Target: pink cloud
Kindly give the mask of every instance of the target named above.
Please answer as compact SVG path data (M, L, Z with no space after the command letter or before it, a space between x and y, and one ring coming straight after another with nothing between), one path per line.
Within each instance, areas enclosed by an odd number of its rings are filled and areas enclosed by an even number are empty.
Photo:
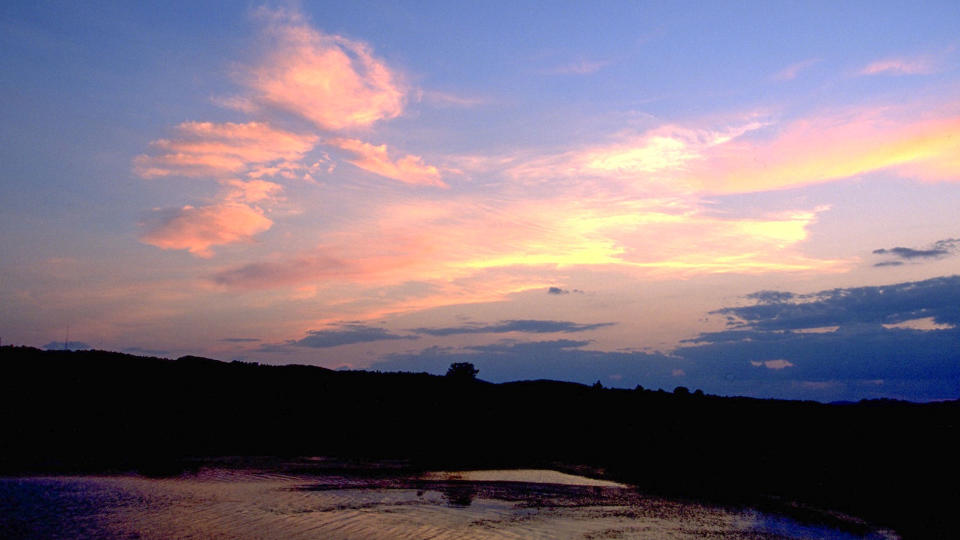
M421 93L421 97L425 100L437 106L446 107L460 107L469 108L484 105L489 103L489 99L478 97L469 97L438 91L426 91Z
M943 115L931 118L905 110L883 109L850 111L798 120L784 126L766 138L738 139L713 147L677 177L707 193L739 193L780 189L840 179L882 170L892 170L909 177L924 179L960 179L960 116Z
M246 181L234 179L231 179L220 182L229 188L225 196L225 200L233 202L248 203L253 203L266 200L269 201L275 199L283 189L281 185L276 183L257 179Z
M144 178L176 176L219 179L225 190L216 204L163 211L141 240L164 249L185 249L200 257L212 256L211 246L248 241L273 225L261 209L250 204L275 204L283 186L266 178L315 182L315 175L332 171L334 164L326 154L309 165L304 159L320 138L314 134L285 131L265 122L231 123L185 122L176 127L174 136L153 141L150 151L133 159L134 172ZM311 28L298 13L263 9L258 12L266 22L265 35L269 51L260 63L245 71L241 81L250 89L246 95L218 100L220 104L252 115L282 110L312 121L318 127L330 130L361 127L401 114L405 95L396 75L383 62L375 58L367 45L334 35L326 35ZM384 146L378 147L346 139L343 147L355 156L354 165L408 183L444 186L437 168L423 163L421 157L409 155L391 161Z
M689 128L666 126L604 144L533 159L486 159L508 169L508 178L519 179L489 186L466 197L428 197L395 202L371 201L361 219L342 221L338 230L325 229L316 249L219 271L213 279L224 287L241 290L323 286L358 315L454 304L469 298L491 298L554 280L573 269L601 269L643 279L674 278L716 273L763 274L773 272L844 272L856 264L855 260L825 259L804 255L803 244L823 207L748 218L720 216L707 212L700 201L704 193L732 193L785 188L884 169L913 174L958 171L960 118L909 114L905 110L877 109L817 116L776 126L752 120L728 128ZM392 178L406 174L384 147L353 139L336 139L327 143L353 153L357 165ZM390 302L370 298L371 292L399 290L412 281L429 285L429 292ZM492 290L476 284L476 278L500 271L524 278ZM478 288L475 295L452 283L468 283ZM659 196L646 188L652 182L660 186ZM431 170L425 180L437 179ZM549 192L540 187L550 180Z
M405 257L397 253L389 253L363 260L347 260L328 254L338 249L324 246L311 253L224 269L210 276L212 282L233 291L239 291L283 288L290 293L286 298L300 298L303 292L324 297L329 316L311 319L314 326L332 323L345 318L369 320L399 313L406 313L445 306L500 301L515 293L543 289L543 278L514 271L505 272L495 269L453 274L441 278L430 271L429 257Z
M386 145L377 146L355 139L332 139L325 142L351 153L354 157L350 163L360 168L388 178L411 184L441 187L449 187L442 181L440 171L434 166L425 164L420 156L407 155L395 160L390 159Z
M225 202L207 206L196 207L188 205L178 209L172 209L160 212L157 220L141 237L142 242L165 249L184 249L199 257L212 257L211 246L251 241L254 235L268 230L273 223L260 209L237 202Z
M316 248L220 269L211 276L214 286L235 290L286 288L301 296L323 293L340 318L345 311L362 317L493 299L556 282L569 268L598 269L649 279L684 277L711 273L836 272L850 267L850 261L806 257L801 248L820 209L742 219L717 217L705 211L700 199L705 194L769 190L829 180L886 168L921 176L946 175L960 170L957 121L904 119L883 110L807 118L776 127L750 118L729 127L668 125L551 155L475 158L480 166L499 167L504 182L477 187L468 198L430 190L419 190L417 199L390 203L374 199L355 206L350 193L342 193L342 213L315 232ZM190 122L179 125L178 136L153 142L151 154L138 157L134 164L141 177L210 176L221 179L224 190L220 203L165 211L141 239L163 249L181 249L209 258L214 246L250 241L273 225L259 206L275 202L283 188L270 180L308 178L334 166L328 156L311 165L304 159L320 137L276 130L266 123L226 124ZM272 48L265 60L245 73L250 95L234 100L233 106L250 113L286 111L329 131L357 129L401 115L405 93L395 74L363 44L315 31L296 15L265 11ZM413 185L447 187L440 169L416 156L354 138L332 136L323 142L349 155L349 163L377 175ZM790 79L813 61L790 66L780 74ZM583 64L581 74L601 67ZM405 296L412 283L424 286Z
M931 57L925 56L910 58L890 58L876 61L869 64L859 71L859 75L876 75L880 74L893 75L913 75L934 73L937 69L937 64Z
M157 155L139 155L134 158L134 170L137 175L143 178L152 178L168 176L200 177L223 176L236 173L244 169L246 165L245 161L238 157L229 155L201 154L182 152L169 152ZM166 144L170 141L161 141Z
M780 125L748 120L723 128L665 126L639 134L622 136L612 142L540 157L476 158L475 167L501 167L509 181L491 184L465 198L449 195L391 202L370 202L362 219L342 221L339 230L324 230L317 249L223 270L213 278L224 287L241 290L318 286L356 317L466 302L470 298L492 299L544 283L552 283L574 269L604 270L647 280L719 273L760 274L775 272L847 272L857 260L815 258L804 253L803 246L823 207L746 218L714 215L701 202L703 194L748 192L805 185L884 169L923 178L951 173L960 180L960 118L938 113L888 108L853 110L802 119ZM357 165L391 177L400 176L400 165L389 157L386 146L376 146L353 139L337 139L329 143L356 154ZM395 301L382 300L412 282L424 284L427 290ZM481 277L502 273L518 278L486 289ZM789 367L776 362L767 367L774 370Z
M572 150L561 154L522 160L509 168L509 174L515 178L533 182L553 181L559 178L573 178L581 181L585 178L600 178L625 182L653 184L659 179L668 181L667 190L675 192L685 191L684 187L676 184L680 174L690 168L691 164L703 158L710 148L723 144L764 126L760 121L750 121L730 128L714 129L690 128L673 125L661 126L641 134L622 135L615 142Z
M638 134L623 134L610 143L573 149L563 153L528 157L520 155L499 159L476 160L463 163L468 169L504 169L508 175L528 186L567 180L591 193L629 193L633 196L679 196L687 199L714 193L742 193L782 189L842 179L883 170L922 180L960 180L960 116L947 107L934 111L905 106L895 107L850 109L812 116L780 124L750 120L731 127L691 127L666 125Z
M758 218L727 218L708 215L696 208L691 208L686 212L649 215L635 226L622 226L607 231L607 235L620 249L618 256L624 269L636 275L682 277L714 273L756 274L770 272L839 272L850 268L852 260L820 259L805 256L799 248L808 237L809 227L816 222L817 216L824 208L813 211L797 211L769 215Z
M584 59L580 59L549 70L545 73L551 74L564 75L587 75L595 73L610 63L607 61L592 61Z
M345 275L350 269L350 265L345 261L318 253L301 255L280 261L269 261L252 263L220 271L212 276L212 280L218 284L230 287L254 289L293 285L313 281L319 281L332 277Z
M282 11L260 10L260 16L268 22L266 34L270 42L271 51L262 62L248 71L242 80L253 92L252 101L241 100L244 109L250 111L257 104L282 110L310 120L319 127L331 130L367 126L381 120L397 117L403 111L405 92L396 75L385 63L374 57L368 45L339 36L324 34L310 27L299 14Z
M370 212L377 219L351 223L339 230L326 233L318 249L297 255L221 270L213 279L219 284L238 289L292 287L313 284L396 287L411 281L432 284L432 304L441 303L443 294L460 295L464 293L449 284L499 270L526 276L521 285L542 284L568 268L602 268L640 277L681 276L725 272L754 273L782 271L843 271L847 262L804 257L796 248L807 236L807 229L815 220L816 212L799 212L752 219L722 219L705 215L694 205L665 201L640 201L608 199L583 200L574 195L538 201L409 201L382 206Z
M673 199L651 200L618 195L583 197L566 189L547 198L504 198L497 188L485 194L473 193L468 197L428 191L412 200L370 202L355 219L341 220L317 232L316 247L292 253L279 251L264 259L222 266L209 274L209 284L231 293L253 292L275 298L321 297L326 309L322 318L309 321L314 325L345 318L366 320L447 306L506 300L511 294L543 289L546 283L562 282L571 272L594 271L644 280L673 279L714 273L835 272L849 268L848 262L807 257L800 250L817 212L796 212L749 219L722 218L705 214L696 202Z
M799 74L801 72L811 67L820 61L819 59L809 59L789 65L773 75L772 79L779 81L787 81L795 79Z
M793 363L787 360L783 359L775 359L777 360L757 361L750 361L750 364L756 367L765 367L772 370L781 370L789 367L793 367L795 365Z
M157 140L150 143L154 153L137 156L134 160L134 170L140 177L149 178L172 176L202 177L219 177L237 174L252 165L268 163L281 160L298 160L315 145L318 137L310 134L300 134L277 129L261 122L234 123L185 122L176 127L178 138Z
M259 179L267 177L278 179L303 181L316 184L318 176L331 173L336 169L336 163L324 152L311 163L303 160L299 161L284 161L262 165L251 166L244 176L253 179Z

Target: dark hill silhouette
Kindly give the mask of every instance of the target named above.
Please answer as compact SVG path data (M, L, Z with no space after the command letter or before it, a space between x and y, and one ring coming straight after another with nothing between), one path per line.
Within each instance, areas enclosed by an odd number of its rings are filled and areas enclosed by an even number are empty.
M605 389L553 380L491 384L468 377L330 370L311 366L272 366L189 357L171 360L100 351L51 351L5 346L0 349L0 474L132 470L160 474L173 471L192 458L211 456L278 456L327 455L353 459L403 459L420 468L551 466L588 467L651 492L754 505L807 505L849 513L894 529L908 537L948 537L958 530L953 512L960 499L956 450L950 441L956 432L960 401L920 404L888 400L838 404L705 396L700 392Z

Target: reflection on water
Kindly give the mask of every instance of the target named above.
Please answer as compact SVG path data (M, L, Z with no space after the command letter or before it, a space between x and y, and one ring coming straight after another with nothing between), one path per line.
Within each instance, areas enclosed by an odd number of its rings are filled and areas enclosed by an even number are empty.
M217 466L172 478L149 478L138 476L112 476L0 478L0 538L21 538L429 538L859 538L832 528L803 525L785 517L644 496L626 486L548 471L486 471L409 474L387 468L297 467L250 469Z
M454 507L467 507L471 505L477 493L477 488L473 483L465 482L459 483L452 483L442 487L443 495L448 505ZM422 496L423 491L419 491Z

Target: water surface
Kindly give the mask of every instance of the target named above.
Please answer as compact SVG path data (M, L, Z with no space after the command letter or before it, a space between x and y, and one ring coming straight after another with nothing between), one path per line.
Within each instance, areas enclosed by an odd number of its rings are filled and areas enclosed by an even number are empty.
M388 466L338 466L304 467L300 465L266 469L231 466L208 466L176 477L152 478L135 475L0 478L0 536L7 538L239 538L415 539L436 538L691 538L754 539L793 538L859 538L864 537L821 525L802 524L786 517L745 510L646 496L622 484L545 470L407 472ZM866 537L887 539L891 534L873 530Z

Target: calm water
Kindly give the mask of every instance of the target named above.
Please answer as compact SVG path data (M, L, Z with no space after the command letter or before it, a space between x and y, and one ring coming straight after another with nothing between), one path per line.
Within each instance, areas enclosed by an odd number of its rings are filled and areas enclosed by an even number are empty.
M437 472L413 475L385 467L345 468L341 466L248 468L234 466L210 466L177 477L103 476L0 478L0 538L322 538L326 539L531 538L861 538L848 533L749 510L732 509L644 496L623 485L549 471L531 470L507 471ZM892 535L875 532L868 537L887 538Z

